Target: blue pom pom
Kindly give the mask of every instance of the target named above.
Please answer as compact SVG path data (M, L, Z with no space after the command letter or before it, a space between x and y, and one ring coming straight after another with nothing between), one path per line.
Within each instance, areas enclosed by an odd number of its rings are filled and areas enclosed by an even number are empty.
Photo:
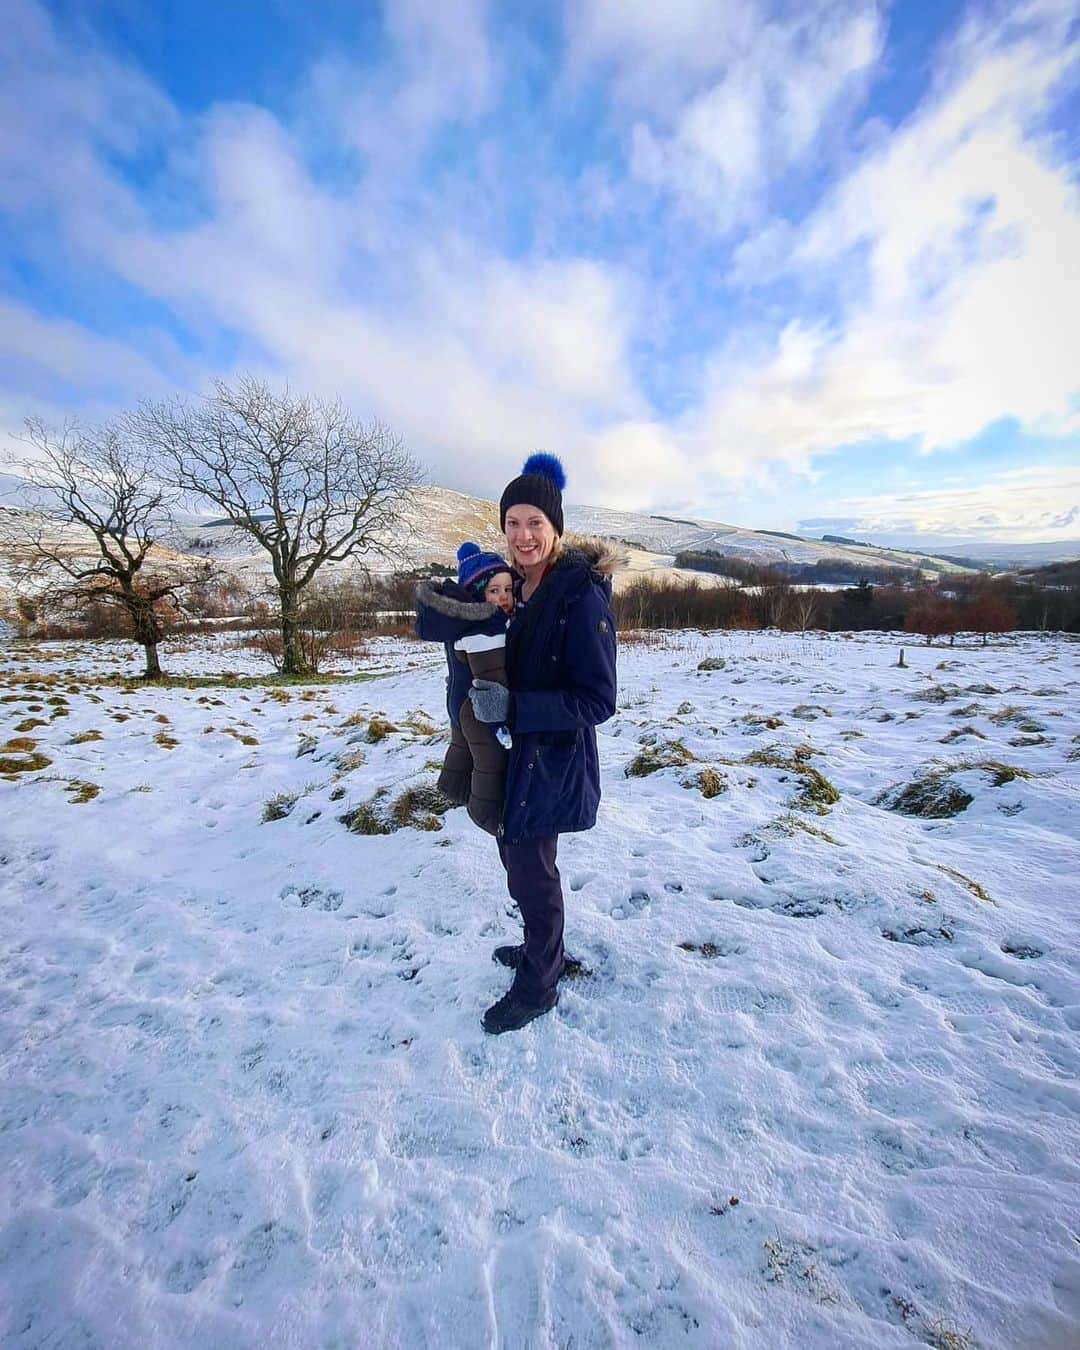
M537 452L528 457L522 469L522 474L538 474L550 478L560 492L566 487L566 477L564 469L560 461L555 455L543 452Z
M459 563L463 562L470 557L479 554L481 550L476 543L469 541L464 541L457 550L456 556Z

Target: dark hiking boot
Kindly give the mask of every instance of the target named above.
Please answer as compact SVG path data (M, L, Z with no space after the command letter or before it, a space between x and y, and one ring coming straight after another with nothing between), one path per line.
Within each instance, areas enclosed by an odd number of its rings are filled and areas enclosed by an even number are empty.
M512 969L518 969L524 957L524 944L498 946L492 953L492 959L499 964Z
M498 946L492 953L493 961L508 968L516 970L521 964L524 958L524 944ZM571 956L564 955L560 978L579 978L583 975L590 973L579 960Z
M554 990L543 1003L538 1004L523 1002L511 989L484 1013L482 1020L483 1031L495 1035L520 1029L536 1018L550 1011L558 1002L558 991Z

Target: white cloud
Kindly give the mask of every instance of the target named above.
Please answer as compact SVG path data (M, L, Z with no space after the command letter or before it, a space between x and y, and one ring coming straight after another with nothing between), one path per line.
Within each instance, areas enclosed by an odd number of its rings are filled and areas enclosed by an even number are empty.
M631 167L637 178L669 191L687 208L704 214L712 226L725 231L755 215L768 184L801 162L814 146L827 119L879 59L884 33L876 5L819 3L804 7L795 17L772 14L765 4L717 5L686 0L674 5L581 0L568 11L569 69L579 73L593 66L612 67L616 96L639 115L631 131Z
M1049 466L1033 466L1029 469L1005 472L961 488L943 488L889 496L864 496L842 499L834 503L836 516L850 518L851 530L865 534L904 533L959 537L1046 542L1073 540L1080 536L1080 470Z
M966 43L967 63L951 74L952 83L860 164L797 231L780 223L770 228L757 251L745 250L738 263L759 274L792 243L785 267L817 287L828 273L844 295L854 273L864 278L844 312L833 323L812 325L795 318L784 328L771 361L747 366L728 356L710 371L711 391L691 430L714 464L775 458L793 462L847 443L914 438L926 449L957 445L1001 418L1013 417L1030 431L1060 435L1076 428L1074 401L1080 382L1075 356L1080 349L1080 198L1067 168L1054 160L1053 143L1037 135L1054 89L1073 66L1078 55L1054 24L1001 46L984 36Z

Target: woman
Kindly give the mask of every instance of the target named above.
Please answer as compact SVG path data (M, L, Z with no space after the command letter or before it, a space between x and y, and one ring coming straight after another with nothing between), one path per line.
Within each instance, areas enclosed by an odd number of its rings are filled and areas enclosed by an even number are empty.
M518 1029L555 1006L563 967L563 899L556 859L559 833L589 830L594 824L601 791L595 727L612 716L616 705L616 635L610 606L611 574L624 560L603 541L584 541L573 547L563 547L562 466L553 455L533 454L500 498L500 521L512 560L521 577L518 605L506 635L508 689L489 681L474 679L469 695L478 721L509 726L512 736L498 846L510 893L523 915L524 943L495 950L494 959L516 971L510 990L484 1014L482 1026L493 1035Z

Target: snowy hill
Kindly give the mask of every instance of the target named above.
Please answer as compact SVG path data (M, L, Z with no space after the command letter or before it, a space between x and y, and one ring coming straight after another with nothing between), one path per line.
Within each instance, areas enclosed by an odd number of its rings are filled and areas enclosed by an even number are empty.
M565 510L566 530L585 535L601 534L633 545L630 573L618 579L621 585L634 575L671 569L674 555L684 549L710 550L758 563L782 562L813 563L823 558L847 560L856 566L910 568L924 567L934 571L959 571L961 567L929 556L857 545L830 544L709 522L682 520L568 504ZM403 549L406 566L417 567L435 562L453 566L457 544L470 537L486 550L502 551L506 542L499 529L498 503L439 487L426 486L417 491L417 504L394 542ZM242 572L254 574L269 571L264 555L251 552L249 540L226 525L191 521L176 544L219 559ZM387 571L391 564L373 555L360 561L376 572Z
M901 671L894 636L672 633L620 649L620 708L599 733L605 798L596 830L560 841L570 950L584 965L555 1012L513 1037L485 1038L478 1014L507 984L489 951L519 932L492 843L458 811L416 810L444 752L442 652L419 644L380 639L345 683L291 689L244 681L266 669L230 638L172 643L164 664L207 682L141 687L131 644L43 644L0 653L0 680L18 736L4 747L0 889L0 1343L195 1350L208 1346L469 1350L527 1346L712 1350L1070 1347L1080 1343L1075 1217L1080 1206L1079 691L1076 642L1020 635L986 648L911 648ZM399 829L365 835L363 806Z

